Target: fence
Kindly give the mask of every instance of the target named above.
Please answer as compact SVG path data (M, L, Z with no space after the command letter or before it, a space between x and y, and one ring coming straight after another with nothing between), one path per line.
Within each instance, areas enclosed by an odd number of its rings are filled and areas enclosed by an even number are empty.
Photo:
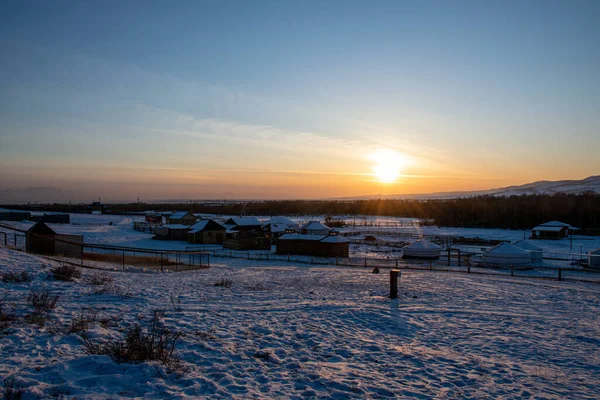
M77 259L77 264L83 267L93 267L100 263L107 263L120 265L123 270L133 267L138 268L156 269L161 271L198 269L210 267L210 256L208 252L196 250L192 251L161 250L74 242L57 236L61 235L43 235L30 233L26 235L24 231L5 225L0 224L2 228L13 229L13 233L0 232L0 242L6 246L11 245L10 239L13 239L11 247L21 250L27 251L26 240L38 239L47 244L51 241L54 245L44 247L50 248L48 252L40 252L44 256L52 256L59 261ZM61 253L60 249L66 248L76 249L67 253ZM76 259L73 254L77 254Z
M319 266L332 266L374 268L387 268L429 271L452 272L472 274L534 278L541 279L570 280L596 283L600 283L600 270L566 267L561 268L542 266L492 268L473 264L469 261L472 253L464 252L452 248L448 255L444 255L438 260L424 261L415 259L407 260L398 257L386 259L365 257L332 258L286 255L281 255L270 252L250 251L245 252L230 250L207 249L201 246L193 248L205 250L214 258L220 258L243 259L251 261L298 263Z
M81 246L81 258L78 265L93 267L89 262L107 262L120 265L123 270L131 267L167 270L186 270L210 267L210 257L252 260L267 262L274 261L306 264L310 265L373 268L390 268L412 270L423 270L504 276L562 280L573 280L600 283L600 269L589 269L566 267L533 266L525 268L517 267L492 268L474 265L470 257L475 253L457 249L452 249L438 260L426 261L413 260L407 261L397 257L379 258L365 257L331 258L275 254L267 251L241 251L217 249L206 249L206 246L187 246L185 251L161 250L84 243L84 244L63 241L69 245ZM15 231L12 235L5 233L0 236L0 243L11 245L11 236L16 248L25 248L25 235L11 227ZM599 259L600 255L584 255L592 259Z

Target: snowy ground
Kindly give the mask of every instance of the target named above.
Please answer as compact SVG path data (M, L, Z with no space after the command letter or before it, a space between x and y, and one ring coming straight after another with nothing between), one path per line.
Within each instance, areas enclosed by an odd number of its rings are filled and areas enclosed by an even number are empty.
M596 399L600 388L600 285L403 270L399 300L389 300L387 274L375 275L363 270L330 267L310 268L302 264L269 265L232 259L207 270L161 274L135 274L110 271L117 285L107 293L98 294L82 279L72 283L47 280L50 261L0 247L0 272L28 269L36 277L31 283L0 283L4 304L14 306L18 319L12 327L0 334L0 378L15 377L16 384L26 388L25 398L43 398L63 395L76 398L165 397L247 398L553 398ZM65 330L85 306L112 320L108 325L92 324L89 335L96 338L121 337L123 329L134 322L146 325L153 309L165 309L164 325L185 335L177 341L176 352L189 368L184 374L170 373L159 363L117 364L108 357L85 355L77 333L69 334ZM48 324L43 328L27 324L22 317L31 311L23 300L31 287L45 286L61 296ZM213 286L224 277L234 282L230 288ZM271 355L268 359L254 357L260 351Z

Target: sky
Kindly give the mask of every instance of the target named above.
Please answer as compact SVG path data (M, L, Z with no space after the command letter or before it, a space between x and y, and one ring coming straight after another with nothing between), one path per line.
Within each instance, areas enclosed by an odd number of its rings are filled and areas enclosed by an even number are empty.
M257 199L330 198L378 194L406 194L487 189L544 180L579 179L600 173L600 2L596 1L258 1L97 1L4 1L0 3L0 191L50 187L63 200L102 200L217 199Z

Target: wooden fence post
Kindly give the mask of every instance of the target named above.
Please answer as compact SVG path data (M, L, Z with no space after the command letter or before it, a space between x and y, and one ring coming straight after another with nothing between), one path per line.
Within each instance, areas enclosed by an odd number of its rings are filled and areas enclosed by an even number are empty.
M125 251L123 251L122 254L122 267L124 271L125 269Z
M402 273L398 270L394 269L390 271L390 298L395 300L398 296L398 276Z
M562 281L562 270L560 267L558 270L558 281Z
M161 259L160 264L161 268L161 272L164 272L163 261L163 253L161 253Z

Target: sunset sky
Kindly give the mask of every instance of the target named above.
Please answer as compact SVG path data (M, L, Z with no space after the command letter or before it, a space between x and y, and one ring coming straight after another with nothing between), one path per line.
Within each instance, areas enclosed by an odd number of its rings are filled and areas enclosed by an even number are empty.
M0 7L0 190L48 186L66 191L72 200L130 200L238 198L325 198L374 194L415 193L493 188L542 180L579 179L600 173L600 1L397 1L217 1L213 2L99 1L94 3L54 1L3 1Z

